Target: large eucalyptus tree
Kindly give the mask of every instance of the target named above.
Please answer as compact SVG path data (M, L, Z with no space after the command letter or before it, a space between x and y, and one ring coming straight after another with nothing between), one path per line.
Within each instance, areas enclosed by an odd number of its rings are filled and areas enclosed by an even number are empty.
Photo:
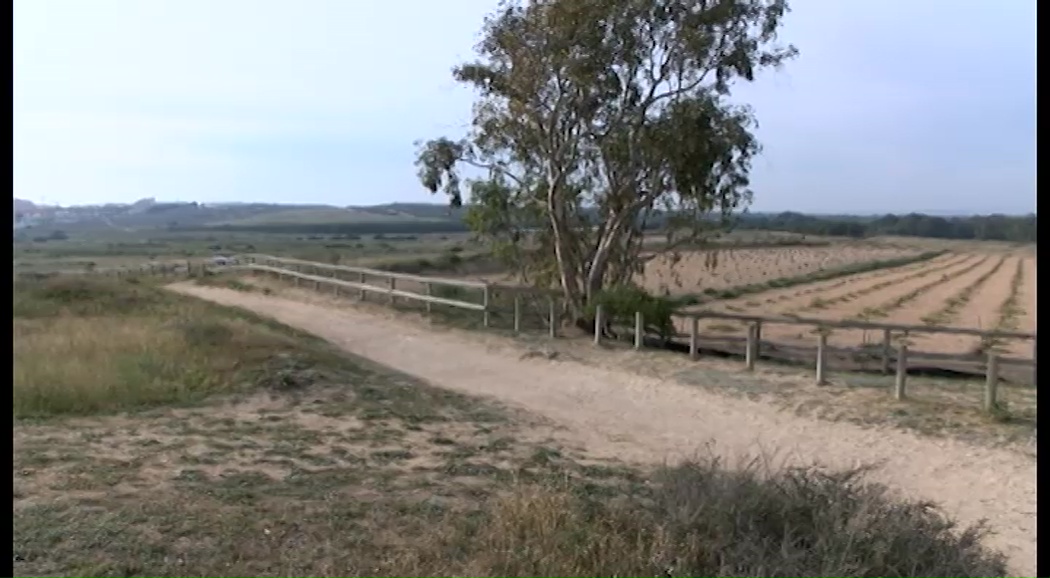
M477 61L456 66L453 77L477 90L471 130L462 140L436 139L420 145L417 162L422 183L433 192L444 191L458 207L469 191L468 224L530 283L563 290L569 314L579 321L589 300L607 286L625 283L655 254L676 249L709 233L750 202L749 167L760 147L753 134L754 118L750 108L729 101L734 82L751 81L762 68L776 67L797 54L795 47L777 43L777 32L788 9L787 0L536 0L504 3L485 20ZM657 253L642 252L643 230L655 218L666 220L667 241ZM461 176L463 166L482 176L468 179Z

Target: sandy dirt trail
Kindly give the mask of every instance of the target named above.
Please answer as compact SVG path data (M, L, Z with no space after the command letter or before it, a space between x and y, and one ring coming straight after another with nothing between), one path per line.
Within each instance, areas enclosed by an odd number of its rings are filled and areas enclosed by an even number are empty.
M883 464L871 477L911 496L933 500L965 524L986 517L994 533L987 542L1007 554L1015 575L1034 576L1036 551L1035 459L1013 451L971 446L955 440L922 438L899 430L861 428L850 424L812 420L779 411L762 403L722 396L678 383L564 361L522 358L522 349L509 339L445 329L349 307L325 306L279 297L181 283L171 289L221 304L243 308L317 335L350 352L426 380L439 387L495 399L548 418L565 427L563 443L580 446L593 455L650 464L696 455L708 444L732 461L744 454L775 451L775 458L793 464L819 463L833 467L850 467L863 463Z

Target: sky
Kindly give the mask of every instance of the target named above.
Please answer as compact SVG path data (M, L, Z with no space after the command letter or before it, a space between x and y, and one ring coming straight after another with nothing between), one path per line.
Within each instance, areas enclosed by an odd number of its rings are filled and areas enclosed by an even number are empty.
M14 0L14 197L61 205L132 201L149 196L162 201L314 203L345 205L442 201L424 190L414 174L414 141L440 136L461 137L469 123L473 93L452 81L451 67L472 57L483 17L497 6L497 0L402 0L394 4L372 0ZM1035 0L794 0L780 37L800 49L800 57L736 90L733 99L754 106L764 150L752 168L753 210L824 213L1028 213L1035 210Z

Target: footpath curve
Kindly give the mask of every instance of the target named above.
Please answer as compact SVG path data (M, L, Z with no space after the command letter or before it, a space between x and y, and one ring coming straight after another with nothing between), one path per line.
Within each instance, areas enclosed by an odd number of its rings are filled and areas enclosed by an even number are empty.
M832 467L851 467L863 462L881 464L869 477L915 498L932 500L965 525L985 518L993 533L986 542L1008 556L1013 575L1036 576L1036 460L1008 450L977 447L956 441L925 438L898 430L869 428L790 415L761 403L727 397L659 379L609 371L569 361L526 359L499 338L492 338L486 348L478 339L460 332L433 328L348 307L333 307L269 295L178 282L168 289L224 305L245 309L319 336L344 350L450 390L492 398L546 417L564 428L566 437L593 455L640 463L657 463L694 455L712 441L714 451L732 460L741 455L773 451L778 459L793 464L819 463Z

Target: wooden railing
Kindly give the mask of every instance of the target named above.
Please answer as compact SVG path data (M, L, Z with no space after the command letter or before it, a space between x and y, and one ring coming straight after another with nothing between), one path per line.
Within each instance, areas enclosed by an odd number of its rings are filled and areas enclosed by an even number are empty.
M531 296L546 300L545 322L551 337L555 337L559 319L556 301L550 292L538 292L528 288L477 281L400 273L370 268L329 264L267 255L244 255L228 260L229 267L291 280L297 284L312 283L317 290L327 287L337 294L341 291L355 293L360 300L367 300L371 294L381 296L390 304L403 300L421 303L428 313L437 305L481 314L481 326L489 327L494 308L493 296L498 293L512 296L514 333L520 332L522 323L522 299ZM989 411L996 406L996 393L1003 365L1031 367L1032 384L1037 383L1036 333L1014 332L943 326L884 323L855 320L835 320L786 316L762 316L700 310L675 312L674 317L686 320L690 331L672 337L688 339L688 352L691 358L698 359L700 350L700 321L706 319L732 320L747 324L743 358L746 370L753 370L761 355L763 326L777 324L812 326L815 330L815 378L818 385L827 384L828 334L836 329L878 331L882 333L879 364L882 371L888 374L895 364L894 394L899 400L905 398L909 361L908 337L917 333L979 336L985 342L998 339L1032 340L1032 358L1005 358L991 350L982 358L986 387L984 405ZM640 312L635 314L632 339L636 348L643 347L646 335L645 320ZM598 307L593 341L598 344L603 340L604 312ZM466 292L463 299L435 294L435 289L454 288ZM171 267L154 265L137 269L139 273L162 273ZM201 270L225 268L214 263L202 263L197 266ZM181 269L191 276L195 266L187 261ZM900 338L897 347L893 347L894 336ZM124 275L137 270L125 270L118 273Z

